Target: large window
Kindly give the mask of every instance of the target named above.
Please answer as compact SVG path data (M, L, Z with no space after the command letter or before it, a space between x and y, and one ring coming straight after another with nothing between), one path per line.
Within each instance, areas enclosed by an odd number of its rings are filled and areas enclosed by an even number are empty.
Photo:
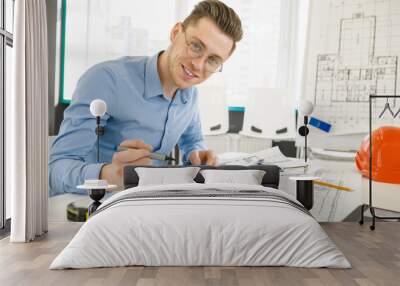
M11 93L11 79L12 57L13 35L14 0L1 0L0 5L0 64L1 62L0 71L0 149L0 228L4 229L7 220L10 216L10 210L5 206L9 205L10 196L5 189L5 163L4 159L5 155L4 145L5 135L4 137L5 126L4 111L6 94Z
M63 103L68 103L79 78L88 68L99 62L128 55L133 56L151 55L169 46L169 32L176 21L182 21L190 12L199 0L151 0L147 1L113 0L62 0L63 6L63 19L61 59L60 98ZM289 81L281 79L291 78L293 71L293 63L289 61L290 53L298 50L297 47L288 43L291 39L286 40L290 25L297 25L297 18L287 12L294 8L300 9L293 0L251 0L226 0L225 2L236 10L241 17L245 36L238 45L237 50L226 64L222 74L216 74L207 81L207 85L216 86L222 86L230 106L241 106L245 105L251 87L261 87L268 88L287 87Z
M238 43L237 49L229 60L224 66L224 72L215 76L204 84L214 87L221 86L225 91L227 101L230 106L245 106L251 88L277 88L279 52L280 52L281 20L283 13L281 13L282 0L254 0L250 1L236 0L224 0L224 2L234 9L240 16L242 23L244 35L242 41ZM188 15L198 0L187 1L186 7L181 7L181 15Z
M300 94L301 79L305 37L305 23L307 18L308 0L225 0L223 1L237 11L242 21L244 36L233 55L224 65L223 72L214 74L203 84L199 85L200 98L200 111L204 126L208 126L205 119L211 118L210 122L214 122L214 115L219 118L226 115L226 106L233 110L250 110L255 101L255 93L272 98L271 104L262 104L263 111L275 118L276 111L290 121L288 134L294 136L294 112L296 101ZM142 1L120 0L62 0L63 5L60 59L59 95L54 99L55 103L69 103L78 80L83 73L96 63L124 56L135 56L152 55L159 51L167 48L170 43L169 36L170 30L177 21L182 21L200 0L154 0ZM265 129L271 129L271 134L276 134L271 124L266 124ZM215 114L203 105L214 105ZM281 101L290 108L281 109Z
M99 62L118 58L124 56L140 56L151 55L167 47L169 43L169 32L176 20L176 0L154 0L148 1L114 0L62 0L62 21L60 77L60 102L69 103L79 77L90 67Z

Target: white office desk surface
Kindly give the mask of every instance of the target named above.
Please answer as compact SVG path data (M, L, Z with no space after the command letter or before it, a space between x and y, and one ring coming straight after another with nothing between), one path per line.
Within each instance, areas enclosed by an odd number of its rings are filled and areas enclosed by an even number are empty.
M318 221L341 221L361 205L362 201L361 180L361 176L357 170L353 161L339 161L329 160L311 159L309 168L306 173L298 171L298 173L288 172L289 173L282 172L280 178L280 184L278 188L296 197L296 182L289 177L306 176L318 177L318 180L351 188L354 191L343 191L314 184L314 205L311 212Z
M396 212L400 212L400 184L395 184L373 181L372 182L372 206L378 208L389 211ZM364 204L369 204L369 179L362 176L362 199ZM380 214L384 211L379 210L375 213L379 216L398 216L398 214Z
M303 175L305 176L293 176L289 177L289 180L300 181L311 181L316 180L321 178L313 176L309 176Z
M77 203L80 205L84 205L88 206L94 202L88 195L82 195L76 194L66 193L48 198L48 218L49 222L67 222L67 208L68 204L73 203L71 202ZM106 198L112 194L112 192L107 192L105 196L102 201Z
M302 168L281 172L279 189L280 189L296 197L296 182L288 178L303 175L319 177L319 180L348 187L354 190L350 192L337 190L314 184L314 205L311 212L318 221L341 221L345 218L362 203L362 191L361 176L356 169L354 162L312 159L310 167L305 174ZM86 195L64 194L65 195L56 196L49 199L49 221L66 221L66 207L69 203L83 200L89 206L93 201Z

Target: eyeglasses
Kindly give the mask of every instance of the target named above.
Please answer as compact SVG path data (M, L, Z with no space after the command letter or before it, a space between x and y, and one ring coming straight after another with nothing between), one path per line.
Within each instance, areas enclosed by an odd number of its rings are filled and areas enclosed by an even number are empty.
M205 48L203 44L201 42L194 39L188 41L185 28L183 26L183 31L187 48L187 53L190 57L195 58L199 58L203 56L205 52ZM204 67L206 72L211 73L222 72L223 66L223 60L217 56L210 56L205 60L205 64Z

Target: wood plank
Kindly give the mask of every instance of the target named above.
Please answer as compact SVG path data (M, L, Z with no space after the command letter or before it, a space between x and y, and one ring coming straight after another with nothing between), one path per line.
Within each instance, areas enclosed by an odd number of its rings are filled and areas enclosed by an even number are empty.
M317 269L282 267L145 267L141 266L74 270L62 270L52 271L48 269L51 262L66 245L80 228L81 223L51 223L49 233L31 243L26 244L16 243L10 244L7 238L0 241L0 285L49 285L53 286L72 285L97 285L176 286L185 285L212 286L216 285L243 286L285 285L381 285L399 285L400 261L400 224L396 222L378 222L376 231L369 231L369 225L360 226L356 223L348 222L326 223L321 224L330 237L342 251L352 264L353 269Z

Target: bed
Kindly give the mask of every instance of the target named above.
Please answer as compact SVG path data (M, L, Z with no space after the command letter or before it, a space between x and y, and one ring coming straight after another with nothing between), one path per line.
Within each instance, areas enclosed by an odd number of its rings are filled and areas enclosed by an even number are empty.
M204 182L204 175L197 173L193 183L139 185L138 167L129 166L124 169L124 182L126 189L107 199L81 228L72 240L50 265L50 269L109 267L136 265L153 266L277 266L351 268L348 261L307 210L293 197L278 189L279 179L279 169L275 166L223 166L216 169L235 169L243 173L250 169L264 170L260 185L249 184ZM201 171L214 168L201 166Z

